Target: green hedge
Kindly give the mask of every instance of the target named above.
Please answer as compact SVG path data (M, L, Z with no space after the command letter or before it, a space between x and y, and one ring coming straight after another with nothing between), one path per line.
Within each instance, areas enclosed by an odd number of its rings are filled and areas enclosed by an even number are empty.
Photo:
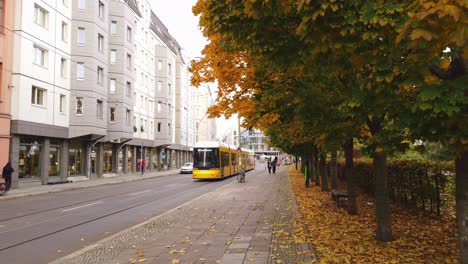
M452 210L449 207L453 206L455 198L455 189L454 162L438 161L395 159L387 159L388 181L390 198L393 202L408 206L416 206L422 210L440 215L442 209ZM365 192L374 195L374 181L372 159L361 158L354 160L354 174L358 186ZM339 177L344 180L344 160L339 160Z

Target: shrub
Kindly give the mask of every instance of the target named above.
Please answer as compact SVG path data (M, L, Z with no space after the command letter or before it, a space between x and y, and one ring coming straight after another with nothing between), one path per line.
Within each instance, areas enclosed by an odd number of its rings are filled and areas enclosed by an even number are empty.
M388 182L390 199L394 202L407 206L416 206L422 210L440 215L442 207L449 209L454 200L454 190L453 188L455 180L453 162L441 161L435 161L416 159L387 159ZM363 191L372 195L374 194L374 183L373 164L371 159L366 158L354 159L354 176L357 184ZM339 177L344 180L344 160L339 160Z

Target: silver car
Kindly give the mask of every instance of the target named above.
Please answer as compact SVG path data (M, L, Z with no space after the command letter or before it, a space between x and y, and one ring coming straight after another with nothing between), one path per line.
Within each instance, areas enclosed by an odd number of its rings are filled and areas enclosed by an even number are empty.
M193 163L191 162L187 162L189 163L186 163L182 166L181 167L180 172L181 174L186 173L190 173L191 175L193 168Z

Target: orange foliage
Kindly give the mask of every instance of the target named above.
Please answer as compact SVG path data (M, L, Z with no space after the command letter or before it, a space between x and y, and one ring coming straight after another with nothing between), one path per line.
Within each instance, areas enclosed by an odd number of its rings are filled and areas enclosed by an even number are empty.
M226 52L222 47L219 35L210 35L210 43L202 50L203 57L197 61L192 61L190 71L193 75L190 82L194 86L198 86L203 83L217 82L218 86L216 105L209 109L209 116L213 118L223 115L228 118L233 114L238 113L242 116L249 116L253 110L252 93L257 85L252 78L254 70L249 64L248 57L241 53L237 52Z
M372 198L360 194L358 201L358 215L354 216L348 215L344 209L336 207L335 202L331 200L330 193L321 191L319 187L304 188L304 175L290 166L290 180L306 225L308 229L310 241L315 247L321 263L458 263L459 259L456 235L456 226L455 219L448 216L443 219L430 218L419 213L398 207L392 205L392 224L395 241L383 243L374 239L376 225L375 216L375 210Z

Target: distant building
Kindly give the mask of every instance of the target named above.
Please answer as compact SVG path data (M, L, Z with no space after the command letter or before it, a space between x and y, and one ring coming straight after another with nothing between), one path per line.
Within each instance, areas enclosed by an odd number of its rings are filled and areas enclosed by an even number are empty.
M248 149L253 150L257 154L262 155L275 155L278 153L277 149L268 145L268 139L261 130L255 129L249 130L241 127L241 146ZM238 133L237 128L230 128L223 138L223 142L237 146L238 142Z
M195 89L195 125L196 137L195 141L209 141L216 140L217 127L216 126L216 120L208 118L207 110L210 106L214 104L214 100L212 97L211 91L209 85L203 85Z

